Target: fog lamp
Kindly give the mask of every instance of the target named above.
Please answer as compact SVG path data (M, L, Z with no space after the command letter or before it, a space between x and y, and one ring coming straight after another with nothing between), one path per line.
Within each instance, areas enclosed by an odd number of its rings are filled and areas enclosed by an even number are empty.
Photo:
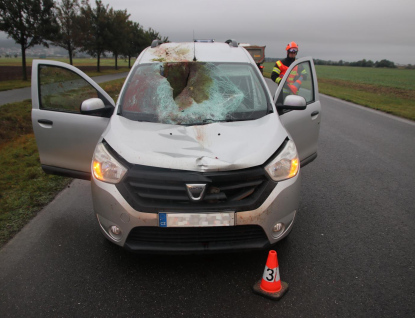
M121 231L118 227L114 225L115 226L111 226L110 230L113 234L118 235L122 232Z
M112 236L118 240L121 235L121 229L118 227L114 225L110 227L110 231L109 231L111 235Z
M283 223L276 223L273 228L273 232L275 233L282 232L280 231L284 230L285 227Z

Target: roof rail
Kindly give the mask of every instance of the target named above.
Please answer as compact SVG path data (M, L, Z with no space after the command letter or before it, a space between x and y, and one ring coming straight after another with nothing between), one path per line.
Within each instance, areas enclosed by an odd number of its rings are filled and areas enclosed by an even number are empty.
M226 43L233 47L238 47L238 45L237 41L233 39L230 39L224 42Z
M160 44L164 44L163 43L161 40L157 39L156 39L154 40L153 40L151 44L151 48L154 48L160 45Z
M209 43L213 43L216 41L213 39L194 39L194 42Z

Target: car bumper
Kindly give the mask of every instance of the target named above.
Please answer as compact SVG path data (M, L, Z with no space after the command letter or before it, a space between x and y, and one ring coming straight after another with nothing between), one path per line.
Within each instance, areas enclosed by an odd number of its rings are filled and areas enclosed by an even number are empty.
M262 249L269 247L288 235L292 228L298 208L300 192L300 173L295 177L278 183L265 201L259 208L249 211L235 212L235 226L207 228L200 227L186 228L163 228L159 227L158 213L138 212L130 206L114 185L96 180L93 176L91 184L94 209L102 232L110 241L132 251L147 252L184 252L215 251L213 252ZM120 234L115 234L110 230L114 225L120 230ZM278 231L273 230L277 223L281 223L282 229Z

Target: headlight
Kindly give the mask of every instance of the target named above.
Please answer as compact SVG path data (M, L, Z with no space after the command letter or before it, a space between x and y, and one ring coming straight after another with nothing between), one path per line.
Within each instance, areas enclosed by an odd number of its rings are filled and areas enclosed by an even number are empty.
M286 144L282 150L265 168L271 178L275 181L280 181L288 179L293 177L297 175L299 168L299 161L297 151L294 142L290 139Z
M127 170L127 169L114 159L101 142L96 148L93 156L92 167L94 175L97 179L105 182L112 183L118 183L123 177Z

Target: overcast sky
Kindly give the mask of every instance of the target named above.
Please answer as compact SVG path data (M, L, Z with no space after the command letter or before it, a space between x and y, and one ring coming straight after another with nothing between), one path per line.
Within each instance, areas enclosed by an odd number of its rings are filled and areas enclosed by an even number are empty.
M297 41L300 50L299 57L308 56L319 59L353 61L364 59L376 60L387 59L400 64L415 64L415 0L296 0L288 1L274 0L250 1L244 0L103 0L103 4L108 4L115 9L126 9L131 15L130 19L139 23L145 28L151 27L173 42L192 41L194 30L195 38L211 38L217 41L224 41L231 38L241 42L259 45L266 45L266 57L284 57L286 44L291 41ZM89 0L92 4L96 0Z

